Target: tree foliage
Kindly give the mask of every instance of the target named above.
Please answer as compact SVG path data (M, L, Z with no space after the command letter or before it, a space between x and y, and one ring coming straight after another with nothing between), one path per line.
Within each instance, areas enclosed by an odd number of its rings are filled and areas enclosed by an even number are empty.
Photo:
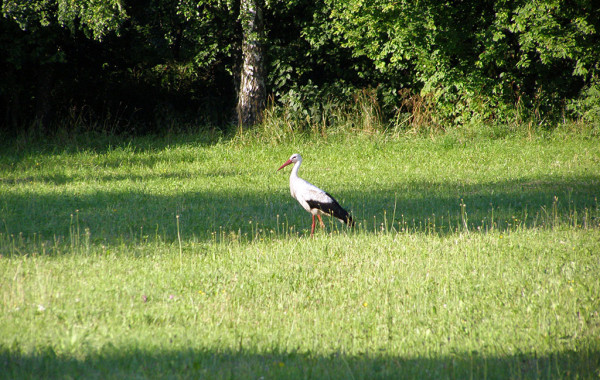
M592 0L444 0L396 0L265 0L264 8L265 86L273 104L299 125L323 119L327 109L356 101L358 94L367 94L377 102L384 120L398 120L400 115L409 115L410 120L440 125L465 124L475 120L505 121L509 117L532 118L549 123L564 117L582 118L597 123L600 64L600 6ZM177 125L226 125L234 122L242 61L243 31L239 0L34 0L28 1L4 0L0 22L0 104L3 110L2 130L15 131L34 125L46 130L62 126L136 131L159 130ZM428 109L426 118L416 117L424 109Z
M343 1L327 0L332 8L331 19L336 35L340 37L343 45L351 49L354 55L368 57L378 70L425 95L432 95L439 105L438 110L450 117L461 106L473 112L492 112L491 108L477 111L474 102L512 105L526 101L528 106L542 108L548 112L557 111L562 101L577 96L583 83L597 80L599 65L598 46L599 8L590 1L530 0L524 1L440 1L428 0L416 2L404 0L390 2L383 0Z
M2 5L4 16L13 20L24 30L31 29L40 31L40 27L47 27L55 25L66 28L73 32L81 30L90 38L101 40L109 32L118 32L120 26L128 16L120 0L62 0L58 1L50 0L31 0L27 1L11 0L5 0Z

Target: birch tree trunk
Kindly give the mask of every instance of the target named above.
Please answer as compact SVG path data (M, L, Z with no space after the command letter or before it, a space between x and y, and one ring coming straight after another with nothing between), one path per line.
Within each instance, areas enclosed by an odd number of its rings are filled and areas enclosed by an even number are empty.
M264 32L262 11L264 0L241 0L240 9L240 15L243 31L242 53L243 57L243 61L240 79L240 87L238 97L237 112L239 127L250 126L260 121L265 102L264 66L263 49Z

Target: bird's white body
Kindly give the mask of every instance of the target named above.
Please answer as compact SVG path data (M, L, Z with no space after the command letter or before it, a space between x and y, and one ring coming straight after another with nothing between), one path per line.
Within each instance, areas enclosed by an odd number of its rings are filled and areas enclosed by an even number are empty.
M317 208L311 208L308 202L314 200L323 203L328 203L332 202L332 199L326 192L298 176L298 170L302 161L301 158L294 165L290 177L290 190L292 197L296 199L304 209L314 215L323 214L321 210Z
M352 217L339 204L330 194L303 179L298 176L298 171L302 161L302 157L298 154L293 154L278 170L294 162L294 165L290 177L290 192L293 198L295 198L304 209L312 214L312 221L311 236L314 232L315 226L315 216L317 216L321 225L324 226L320 215L330 215L336 218L342 223L346 223L351 226L354 224Z

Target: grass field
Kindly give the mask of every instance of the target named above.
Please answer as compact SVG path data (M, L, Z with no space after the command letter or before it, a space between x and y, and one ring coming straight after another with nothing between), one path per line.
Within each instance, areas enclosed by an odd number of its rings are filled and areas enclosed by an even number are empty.
M310 138L275 144L239 138L228 141L207 141L189 136L178 138L139 138L124 142L91 141L0 147L0 378L322 378L351 379L396 378L600 378L600 141L574 136L525 139L517 137L494 139L354 137L320 141ZM326 229L309 238L310 216L289 196L288 171L275 171L293 152L301 152L305 160L299 174L334 195L359 221L353 231L327 219Z

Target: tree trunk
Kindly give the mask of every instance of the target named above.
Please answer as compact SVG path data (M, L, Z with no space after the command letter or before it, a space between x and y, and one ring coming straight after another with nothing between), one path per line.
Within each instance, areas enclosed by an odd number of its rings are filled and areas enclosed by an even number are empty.
M265 102L264 67L263 48L264 34L262 9L264 0L241 0L240 9L240 16L243 32L242 52L243 60L240 81L237 110L238 122L241 129L244 126L250 126L260 121Z

